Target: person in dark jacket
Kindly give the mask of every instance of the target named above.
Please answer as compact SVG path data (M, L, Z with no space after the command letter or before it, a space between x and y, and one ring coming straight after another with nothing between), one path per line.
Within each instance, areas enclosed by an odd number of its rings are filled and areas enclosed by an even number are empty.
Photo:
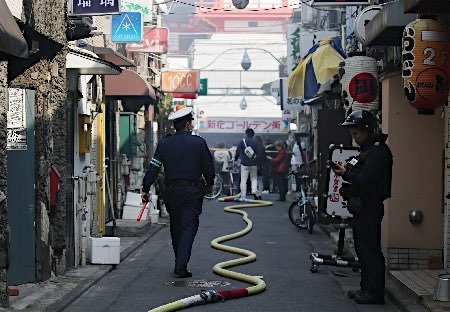
M259 148L257 142L253 139L254 135L254 130L249 128L245 130L246 138L242 139L238 144L235 157L235 161L241 160L241 176L240 191L241 189L240 197L241 201L246 199L247 182L248 177L250 176L251 184L251 192L255 199L261 199L261 197L257 187L257 173L258 157L263 157L260 155L258 155ZM250 158L245 151L247 147L251 147L256 157L254 158Z
M262 194L268 194L272 189L272 193L274 193L275 192L276 184L274 181L273 174L273 165L270 160L266 157L264 158L263 169L263 189ZM268 138L265 142L265 155L267 156L276 157L277 153L278 153L276 149L275 145L272 144L272 140ZM272 183L272 188L271 186Z
M346 295L360 304L384 304L385 274L385 261L381 248L381 224L384 213L383 201L391 195L391 186L393 157L389 148L385 143L387 136L376 131L377 125L376 119L370 112L363 110L357 110L349 114L342 126L348 127L354 140L360 147L361 151L357 158L351 159L345 166L335 163L331 169L338 175L343 177L344 183L340 191L341 195L347 200L347 208L353 216L353 233L356 254L361 265L361 276L360 289L349 291Z
M186 269L190 259L192 247L199 225L199 217L202 211L203 196L207 193L211 193L215 175L212 155L204 139L191 133L193 126L192 122L193 116L191 107L186 107L170 115L168 120L173 120L176 131L175 135L163 138L158 144L154 155L143 179L142 198L144 202L148 202L150 186L154 183L161 168L163 165L165 176L164 199L170 218L170 229L175 259L174 274L178 277L191 277L192 273Z
M278 152L275 158L268 156L267 157L271 162L274 166L274 180L278 188L279 196L278 201L286 201L286 195L288 186L287 183L287 177L286 175L288 171L289 167L289 158L285 148L285 143L282 141L276 141L275 145Z

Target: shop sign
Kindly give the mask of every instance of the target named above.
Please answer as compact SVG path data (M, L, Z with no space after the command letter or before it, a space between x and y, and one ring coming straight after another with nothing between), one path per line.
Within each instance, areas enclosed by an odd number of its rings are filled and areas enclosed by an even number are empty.
M126 43L129 42L142 42L143 38L143 29L142 12L122 12L122 14L112 16L112 30L111 34L112 38L112 42Z
M309 4L314 7L315 6L359 6L370 5L370 0L336 0L332 1L328 0L311 0Z
M69 0L68 9L69 7L69 15L75 16L80 15L112 15L120 13L120 0Z
M246 129L251 128L257 133L287 133L289 130L289 121L278 118L243 118L235 117L237 118L227 117L208 117L208 118L199 118L198 130L199 132L218 133L243 133Z
M161 79L161 91L167 93L197 93L199 90L199 84L200 86L199 78L200 76L199 71L193 70L168 70L162 72Z
M143 33L144 31L142 42L136 43L131 43L126 45L126 50L129 52L158 53L163 54L167 53L168 49L168 35L169 31L168 28L162 27L143 27Z

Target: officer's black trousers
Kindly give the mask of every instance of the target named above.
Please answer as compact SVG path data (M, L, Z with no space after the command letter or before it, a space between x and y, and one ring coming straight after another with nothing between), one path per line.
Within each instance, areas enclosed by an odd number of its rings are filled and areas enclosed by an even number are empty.
M384 208L382 203L365 205L363 209L363 214L353 217L353 234L355 246L355 250L361 265L361 281L360 285L362 290L369 292L376 296L384 296L385 278L385 260L381 250L381 223L384 213Z
M199 217L202 211L203 196L201 193L199 187L187 185L185 186L176 186L166 189L164 199L170 218L170 229L172 241L172 244L175 256L175 268L177 269L186 268L190 259L192 246L199 226Z

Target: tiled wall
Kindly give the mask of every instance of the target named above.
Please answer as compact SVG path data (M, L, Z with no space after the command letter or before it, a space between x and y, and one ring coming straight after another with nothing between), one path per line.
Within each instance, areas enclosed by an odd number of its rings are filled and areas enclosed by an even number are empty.
M402 248L389 248L388 250L386 262L389 270L403 270L424 269L428 269L429 259L430 256L438 256L442 257L443 250L439 249L424 249Z

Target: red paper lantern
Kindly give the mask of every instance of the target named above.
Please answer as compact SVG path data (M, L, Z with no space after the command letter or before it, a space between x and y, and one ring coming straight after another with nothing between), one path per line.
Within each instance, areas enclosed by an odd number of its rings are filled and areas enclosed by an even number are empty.
M419 114L434 114L434 110L444 104L448 97L449 91L449 73L448 69L449 63L448 57L449 29L445 25L432 18L419 18L406 26L403 33L402 46L402 75L405 95L410 104L417 109Z

